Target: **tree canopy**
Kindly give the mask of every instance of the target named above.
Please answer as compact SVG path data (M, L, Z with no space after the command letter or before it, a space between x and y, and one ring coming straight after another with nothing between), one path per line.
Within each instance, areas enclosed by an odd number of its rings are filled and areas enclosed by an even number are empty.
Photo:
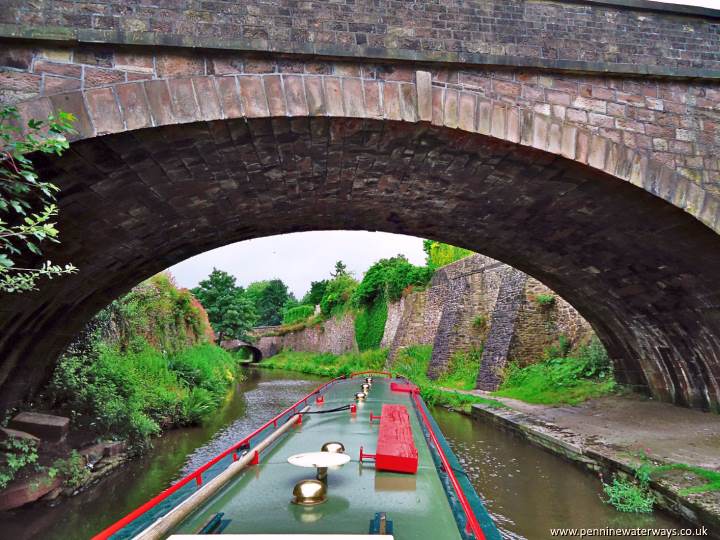
M253 303L258 317L257 324L263 326L272 326L282 324L284 310L297 304L297 301L293 295L289 293L287 285L280 279L271 279L273 280L260 281L252 283L247 287L247 296Z
M256 325L257 315L254 304L242 287L237 286L235 277L225 272L214 268L208 278L200 282L199 286L191 290L207 312L209 319L219 341L230 339L244 339L249 329Z

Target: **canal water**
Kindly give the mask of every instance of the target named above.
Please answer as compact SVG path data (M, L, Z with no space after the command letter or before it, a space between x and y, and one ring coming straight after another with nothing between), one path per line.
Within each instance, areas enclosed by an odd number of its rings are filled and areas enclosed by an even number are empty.
M47 540L84 540L131 511L181 477L201 465L271 417L317 387L323 379L289 372L253 368L246 371L247 378L228 399L220 411L202 427L172 431L155 441L153 449L143 457L126 465L96 486L72 498L64 499L54 507L40 504L0 514L1 537L16 540L39 538ZM434 408L432 413L506 539L550 539L550 529L561 527L670 527L681 528L681 524L657 512L650 515L622 514L601 501L601 481L561 459L496 428L441 408Z

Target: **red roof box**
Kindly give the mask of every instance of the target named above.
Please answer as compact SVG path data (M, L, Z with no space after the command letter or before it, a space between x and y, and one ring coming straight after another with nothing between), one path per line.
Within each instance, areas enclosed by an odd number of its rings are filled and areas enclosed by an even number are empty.
M375 461L377 470L416 474L418 466L418 452L414 443L412 430L408 413L405 405L385 404L382 408Z

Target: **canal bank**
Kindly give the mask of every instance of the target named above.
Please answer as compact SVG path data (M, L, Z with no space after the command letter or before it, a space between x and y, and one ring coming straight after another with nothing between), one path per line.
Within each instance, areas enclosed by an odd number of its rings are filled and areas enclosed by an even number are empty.
M616 475L622 478L632 478L643 463L668 464L678 463L718 471L720 467L720 416L682 408L634 396L613 396L589 401L574 407L559 407L529 404L508 398L498 398L507 408L495 408L480 404L473 405L470 413L476 422L493 425L520 437L532 444L595 473L608 483ZM687 489L707 482L689 470L673 469L651 477L648 485L656 501L656 507L694 526L708 528L711 538L720 538L720 491L685 493ZM484 392L473 392L484 397Z
M5 537L21 540L40 538L48 540L79 540L86 539L138 506L242 437L326 379L288 371L251 368L246 370L247 380L239 385L224 407L203 426L169 431L154 441L154 447L138 460L130 462L95 486L54 506L41 503L11 512L0 512L0 529ZM533 540L550 538L550 529L562 527L649 527L680 528L682 523L658 512L646 515L621 513L602 501L601 483L597 477L568 464L563 458L545 451L490 422L481 422L441 407L434 407L431 412L506 540Z

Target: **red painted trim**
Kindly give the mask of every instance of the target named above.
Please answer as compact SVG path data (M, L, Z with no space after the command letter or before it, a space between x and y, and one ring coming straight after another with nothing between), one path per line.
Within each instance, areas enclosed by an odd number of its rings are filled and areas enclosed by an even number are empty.
M294 412L299 405L307 405L308 400L313 396L344 377L338 377L320 386L304 397L265 423L243 439L239 441L203 465L133 511L93 537L92 540L105 540L151 509L194 479L199 486L202 482L202 474L227 456L236 452L243 446L248 444L250 440L272 425L276 426L279 419L289 412ZM258 459L257 451L256 455L254 459Z
M437 451L444 469L449 478L455 492L467 518L467 527L474 535L477 540L485 540L485 536L479 523L452 469L423 408L421 398L418 393L412 393L412 397L416 404L416 409L419 413L421 421L423 422Z

